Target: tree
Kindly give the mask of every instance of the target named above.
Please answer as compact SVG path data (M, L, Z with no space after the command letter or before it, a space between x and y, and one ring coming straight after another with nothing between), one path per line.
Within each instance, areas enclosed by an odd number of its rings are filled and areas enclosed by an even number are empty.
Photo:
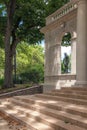
M17 73L16 78L18 80L16 80L18 83L20 78L23 84L24 81L25 82L32 82L36 83L41 82L43 81L44 73L44 51L42 46L40 45L29 45L26 43L23 42L17 46L17 69L16 67L17 72L16 75Z
M57 10L65 4L71 0L47 0L47 4L48 2L47 7L47 15L49 15L56 11Z
M42 35L39 30L40 30L41 27L44 26L45 21L44 16L45 18L45 2L42 0L2 0L1 2L0 0L1 7L1 11L0 11L2 15L1 15L3 19L6 18L6 22L5 27L6 25L6 31L4 27L3 30L4 32L5 30L4 40L5 38L5 71L4 75L5 79L4 83L4 87L12 87L13 85L12 75L13 69L13 57L15 53L17 44L22 41L26 41L30 43L30 44L34 44L42 40ZM4 7L4 15L3 12L2 7Z
M52 1L54 0L0 0L0 15L3 22L1 23L4 23L2 30L0 30L0 31L5 42L4 41L5 51L5 68L4 79L5 77L4 83L4 87L12 87L13 85L12 75L13 69L13 57L15 53L17 44L21 42L22 41L26 41L30 44L36 44L39 40L39 42L42 40L43 36L39 31L42 26L44 26L45 22L45 17L49 15L51 13L57 9L61 6L65 4L68 0L64 0L62 1L58 0Z
M13 74L13 79L14 83L20 83L20 78L23 84L24 81L25 82L35 82L33 83L43 82L44 72L44 48L40 45L36 44L38 45L30 45L27 43L23 42L19 44L18 45L16 49L16 62L17 60L16 64L17 62L16 67L16 76L15 74L15 70ZM0 84L1 86L3 82L4 70L4 49L2 48L0 48Z
M27 73L28 71L31 67L32 66L36 66L34 65L39 64L43 65L44 63L44 52L42 46L38 45L28 45L28 43L23 42L17 46L17 74L19 74L23 72L24 74L25 70Z

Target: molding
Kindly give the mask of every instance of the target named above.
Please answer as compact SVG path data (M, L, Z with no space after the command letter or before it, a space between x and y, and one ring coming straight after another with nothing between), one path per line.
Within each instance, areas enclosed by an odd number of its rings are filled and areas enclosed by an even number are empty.
M70 12L62 17L60 19L56 20L48 25L47 25L40 30L41 32L45 34L46 33L52 31L50 30L55 30L55 28L61 27L61 26L64 22L68 23L66 22L69 21L76 17L77 17L77 9L73 10L72 12Z

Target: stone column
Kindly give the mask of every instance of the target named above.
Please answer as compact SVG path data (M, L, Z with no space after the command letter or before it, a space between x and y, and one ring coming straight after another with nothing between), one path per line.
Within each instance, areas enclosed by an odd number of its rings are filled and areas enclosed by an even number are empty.
M77 47L76 54L76 74L77 72L76 80L76 85L79 86L87 86L87 0L79 0L78 6L77 17L77 44L75 45L77 45L76 49Z
M72 38L71 41L71 74L76 74L76 38Z

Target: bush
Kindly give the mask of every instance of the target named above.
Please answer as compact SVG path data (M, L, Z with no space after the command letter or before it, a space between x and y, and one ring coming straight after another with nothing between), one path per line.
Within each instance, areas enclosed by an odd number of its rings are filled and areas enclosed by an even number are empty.
M35 66L37 65L33 66L32 67L27 70L29 71L26 71L20 74L20 76L23 82L28 82L39 83L44 81L44 73L43 68L45 68L41 65L39 65Z
M0 86L2 86L4 82L4 78L0 78Z

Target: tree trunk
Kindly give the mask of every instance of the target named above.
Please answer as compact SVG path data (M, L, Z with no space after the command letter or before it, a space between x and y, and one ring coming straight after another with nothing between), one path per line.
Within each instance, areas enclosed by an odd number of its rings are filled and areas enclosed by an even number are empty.
M8 88L9 87L13 86L13 84L12 81L13 83L12 78L12 72L13 68L13 64L12 60L13 62L13 57L10 46L10 42L11 32L11 26L9 22L9 19L7 24L8 24L6 31L5 42L5 66L4 79L4 87Z
M10 56L10 52L7 53L6 51L5 58L5 69L4 78L5 76L4 85L5 88L13 87L13 78L12 74L13 70L13 56Z
M15 54L16 50L16 48L18 41L16 40L12 42L12 47L10 44L10 50L7 45L6 47L5 50L5 71L4 75L5 73L4 77L5 75L5 81L4 79L5 83L4 81L4 87L7 88L15 86L13 84L13 58Z
M7 6L7 25L5 39L5 65L4 80L4 86L2 86L6 88L13 87L13 78L12 74L13 70L13 52L11 47L12 43L11 44L12 33L13 19L14 14L15 10L16 0L9 0L9 2ZM14 47L13 51L15 49Z

